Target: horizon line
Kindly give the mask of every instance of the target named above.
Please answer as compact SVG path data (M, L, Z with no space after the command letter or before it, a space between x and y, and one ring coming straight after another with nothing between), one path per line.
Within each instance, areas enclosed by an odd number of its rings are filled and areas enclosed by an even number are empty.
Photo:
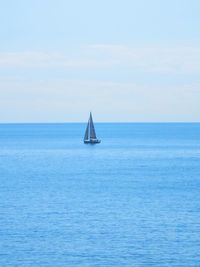
M108 124L110 123L115 124L113 123L124 124L145 124L152 124L150 123L159 124L165 124L169 123L174 124L172 123L177 123L184 124L182 123L195 124L200 123L200 121L95 121L95 124L108 123ZM25 121L26 122L21 121L23 122L17 121L19 122L0 122L0 124L83 124L81 123L87 124L87 122L85 121L69 121L53 122L49 122L43 121L45 122L39 122L35 121L31 122Z

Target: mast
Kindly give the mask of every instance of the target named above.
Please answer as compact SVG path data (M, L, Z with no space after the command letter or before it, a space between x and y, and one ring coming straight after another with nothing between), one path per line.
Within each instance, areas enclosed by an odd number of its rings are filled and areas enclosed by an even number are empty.
M96 135L93 121L91 111L90 114L90 119L89 117L90 125L90 139L96 139Z

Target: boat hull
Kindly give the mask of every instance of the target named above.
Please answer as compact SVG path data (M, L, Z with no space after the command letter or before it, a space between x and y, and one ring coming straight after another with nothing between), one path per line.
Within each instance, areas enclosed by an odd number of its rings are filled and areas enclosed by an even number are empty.
M95 139L92 139L88 140L84 140L84 143L87 144L97 144L101 143L101 140Z

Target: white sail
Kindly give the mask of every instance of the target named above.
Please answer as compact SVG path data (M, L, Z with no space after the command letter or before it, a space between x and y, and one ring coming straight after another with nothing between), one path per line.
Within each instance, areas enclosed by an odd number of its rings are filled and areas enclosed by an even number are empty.
M96 135L93 121L91 111L90 114L90 120L89 118L90 124L90 139L96 139Z
M88 136L89 128L89 120L88 122L85 134L84 139L84 140L88 140Z

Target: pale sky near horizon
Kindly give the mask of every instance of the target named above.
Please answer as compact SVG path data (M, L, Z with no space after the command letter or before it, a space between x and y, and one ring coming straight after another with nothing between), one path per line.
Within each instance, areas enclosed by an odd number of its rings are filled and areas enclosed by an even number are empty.
M95 121L146 122L161 122L174 121L187 122L200 121L200 0L194 0L109 0L98 1L92 0L56 0L8 0L1 1L0 18L0 104L1 108L0 117L0 122L56 122L87 121L90 109L92 109Z

